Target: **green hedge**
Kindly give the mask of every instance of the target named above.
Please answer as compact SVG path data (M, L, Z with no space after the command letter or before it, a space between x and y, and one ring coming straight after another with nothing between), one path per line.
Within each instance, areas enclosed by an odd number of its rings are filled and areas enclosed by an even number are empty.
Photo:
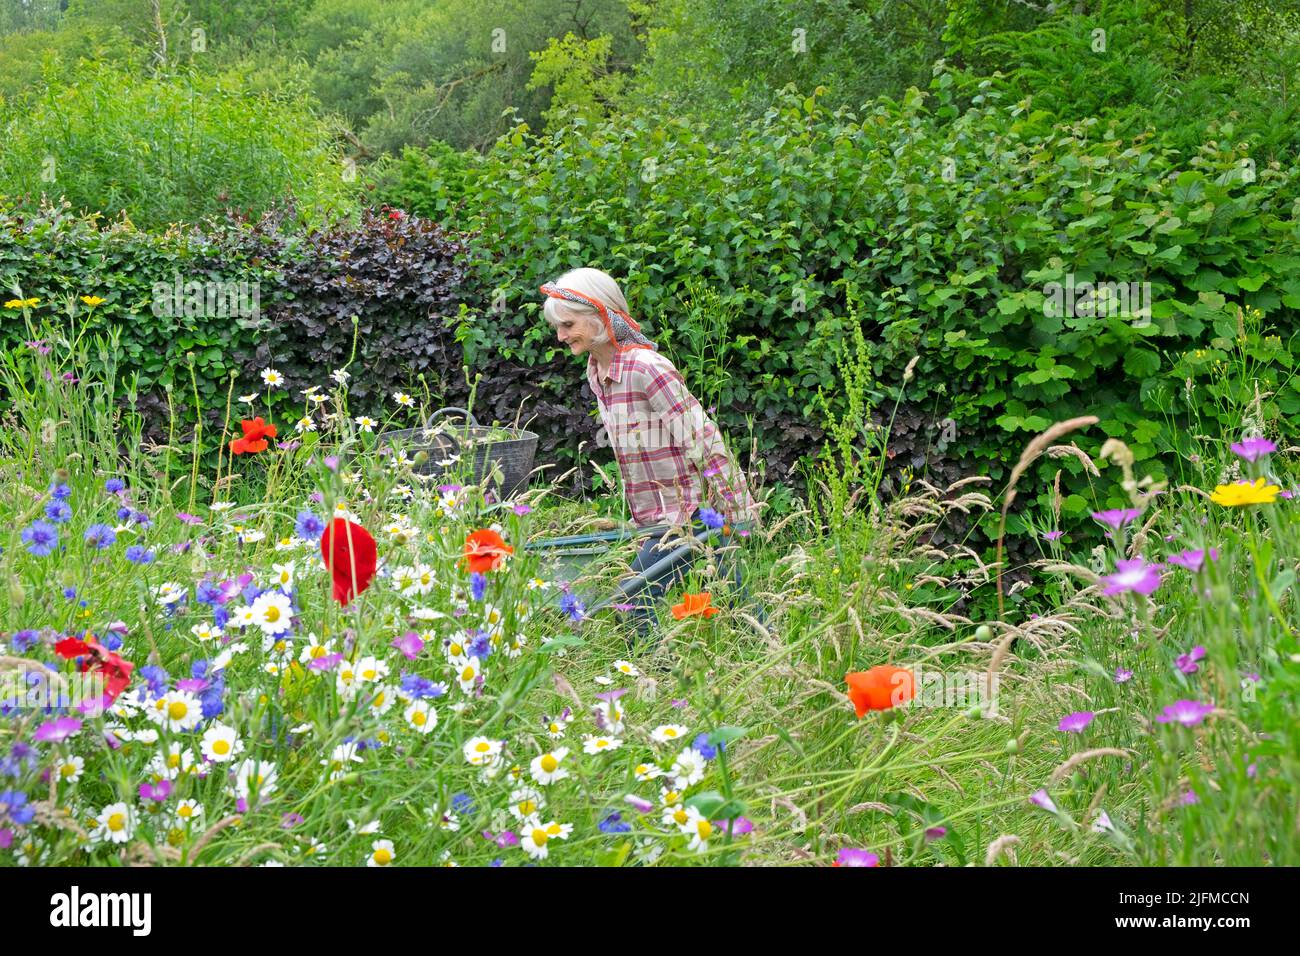
M732 371L719 402L721 420L736 433L748 413L757 414L765 456L787 474L796 455L813 451L820 436L809 428L815 390L834 383L847 314L843 281L858 288L881 399L894 394L910 357L921 356L905 400L902 445L891 441L891 469L910 467L942 480L976 472L1004 480L1027 439L1053 421L1095 412L1103 423L1084 444L1095 452L1103 433L1130 442L1143 469L1164 475L1195 416L1229 434L1240 428L1241 397L1171 387L1199 374L1220 391L1227 386L1215 363L1228 361L1237 345L1237 306L1248 307L1242 346L1268 366L1259 371L1268 421L1300 411L1291 338L1300 308L1300 239L1296 169L1249 165L1250 143L1235 144L1233 127L1208 125L1205 145L1193 156L1172 151L1154 131L1124 139L1099 119L1062 124L985 84L963 86L941 71L929 95L913 90L899 103L881 99L862 116L792 96L732 144L716 144L704 128L643 118L592 126L579 120L546 137L518 128L485 157L413 149L376 172L377 193L386 201L479 233L480 266L507 302L505 318L483 314L472 332L482 353L528 364L548 362L556 353L536 286L572 266L596 265L620 278L632 310L673 353L708 317L684 315L676 300L692 281L704 282L739 313L721 363ZM1150 283L1151 319L1044 314L1045 289L1074 280ZM1081 514L1095 503L1076 461L1043 463L1045 474L1064 465L1067 509ZM936 441L948 419L957 433L940 451ZM572 389L580 374L576 366L557 389Z

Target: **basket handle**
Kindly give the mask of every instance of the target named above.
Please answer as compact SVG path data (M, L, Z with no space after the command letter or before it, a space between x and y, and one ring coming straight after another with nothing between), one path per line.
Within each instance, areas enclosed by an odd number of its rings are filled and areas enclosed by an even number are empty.
M478 423L472 413L464 408L456 407L445 407L437 410L432 413L425 419L424 429L430 428L435 420L447 413L460 413L466 420L469 426L474 427L478 427Z

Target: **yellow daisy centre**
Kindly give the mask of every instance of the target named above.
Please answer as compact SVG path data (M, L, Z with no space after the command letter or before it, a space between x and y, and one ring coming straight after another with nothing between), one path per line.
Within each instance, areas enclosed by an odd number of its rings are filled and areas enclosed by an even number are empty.
M108 818L107 827L110 831L119 832L125 828L126 820L125 815L120 813L114 813Z
M368 680L374 680L376 676L376 671L373 669L368 669L364 671L363 670L362 675L363 679Z
M531 835L533 841L536 846L541 847L545 846L549 838L546 830L541 828L534 828Z
M223 756L228 754L230 752L231 746L229 741L224 739L218 739L213 744L212 749L215 754Z
M427 721L427 715L422 711L416 711L412 716L412 722L417 726L423 726Z
M61 776L66 777L70 777L76 774L76 764L66 763L61 766L60 771Z
M536 811L537 807L536 802L530 799L525 799L519 803L517 808L522 815L526 816Z
M187 805L183 805L178 808L178 815L183 818L188 818L192 816L193 812L193 808Z
M548 753L541 758L540 764L544 772L548 773L552 773L559 767L559 762L553 755Z
M472 666L466 666L462 672L461 679L463 681L468 681L473 679L475 675L474 670Z
M280 609L274 605L270 605L265 610L265 618L267 622L273 623L279 620L281 615Z
M166 764L169 769L176 769L180 764L181 758L179 753L169 753L166 759Z
M382 866L387 865L391 862L392 858L391 852L385 848L380 848L374 852L374 859L377 864Z
M677 731L673 728L669 727L664 730L664 736L669 738L673 738L677 736Z
M326 651L324 647L320 646L313 646L310 651L310 657L317 659L326 656Z
M486 742L480 742L474 747L478 753L487 753L490 749L490 745Z
M679 825L683 825L689 820L689 816L684 809L679 809L673 813L673 820Z

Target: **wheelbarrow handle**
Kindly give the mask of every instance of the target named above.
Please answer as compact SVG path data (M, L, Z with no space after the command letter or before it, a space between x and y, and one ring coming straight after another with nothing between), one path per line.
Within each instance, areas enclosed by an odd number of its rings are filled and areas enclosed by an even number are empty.
M424 428L429 429L434 421L448 413L460 413L466 420L468 425L472 427L478 427L478 423L473 415L469 410L459 407L443 407L431 413L425 420Z
M694 542L686 542L639 574L619 583L615 594L588 606L587 613L591 614L615 603L617 599L630 597L651 583L669 574L679 566L687 562L690 556L695 550L695 542L702 544L721 534L721 529L706 528L694 535Z
M672 526L665 524L632 529L618 529L610 531L545 539L528 542L525 546L525 550L547 550L553 548L607 541L610 542L642 537L666 531Z

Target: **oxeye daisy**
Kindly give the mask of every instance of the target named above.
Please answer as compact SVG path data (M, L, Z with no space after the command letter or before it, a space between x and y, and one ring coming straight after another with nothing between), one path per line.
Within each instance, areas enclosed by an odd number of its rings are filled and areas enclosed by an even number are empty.
M236 768L236 795L245 798L256 792L262 798L275 791L278 772L273 762L247 759Z
M289 597L278 591L267 591L256 598L250 608L253 621L265 635L279 635L291 631L293 610L292 601Z
M273 368L268 368L263 370L260 374L261 379L265 385L272 387L276 387L284 384L284 377L279 371Z
M692 747L687 747L678 756L671 768L678 789L684 789L702 780L705 774L706 762L702 754Z
M121 801L104 807L95 819L97 826L91 836L92 841L99 843L125 843L133 836L136 824L135 810L128 804Z
M521 822L539 812L545 805L545 799L540 791L530 787L523 787L511 791L509 813Z
M84 769L84 761L83 757L72 755L60 760L55 771L59 782L70 784L76 784L80 779Z
M622 740L614 737L599 735L584 735L583 749L586 754L594 754L616 750L622 745Z
M273 564L272 569L273 573L272 578L275 587L283 589L291 588L293 586L295 577L295 564L293 561L283 564Z
M562 739L568 723L568 720L559 717L549 719L545 722L547 735L553 739Z
M644 782L652 780L664 775L664 771L658 765L651 763L643 763L637 765L634 769L634 773L637 779Z
M640 676L639 670L632 664L625 660L615 660L612 665L614 669L628 676L635 677Z
M412 407L414 404L414 400L410 395L403 392L396 392L393 396L395 402L399 405L405 407Z
M404 718L408 725L421 734L429 734L437 725L437 716L435 708L423 700L416 700L407 706L403 714Z
M371 851L366 862L368 867L381 867L390 865L395 859L394 843L390 840L382 839L373 842Z
M569 777L569 772L560 765L569 752L568 748L561 747L554 751L542 754L533 760L530 765L531 775L538 784L547 785Z
M687 734L688 730L685 726L672 724L658 726L652 731L650 736L653 741L657 743L666 743L673 742L678 740Z
M201 752L206 759L220 763L228 762L245 749L235 729L219 722L215 722L204 731L200 746Z
M198 698L187 692L178 690L169 692L153 703L147 712L151 719L160 726L171 732L184 732L192 729L202 720L202 705Z
M480 663L478 657L471 657L458 668L457 679L461 690L466 693L471 693L480 674Z
M194 799L184 799L178 803L175 813L178 821L183 824L198 822L204 816L204 809L201 803Z
M472 738L464 744L463 751L466 761L475 766L488 766L498 760L502 749L502 742L480 736Z
M372 433L378 422L368 416L363 415L355 417L354 422L363 433Z

